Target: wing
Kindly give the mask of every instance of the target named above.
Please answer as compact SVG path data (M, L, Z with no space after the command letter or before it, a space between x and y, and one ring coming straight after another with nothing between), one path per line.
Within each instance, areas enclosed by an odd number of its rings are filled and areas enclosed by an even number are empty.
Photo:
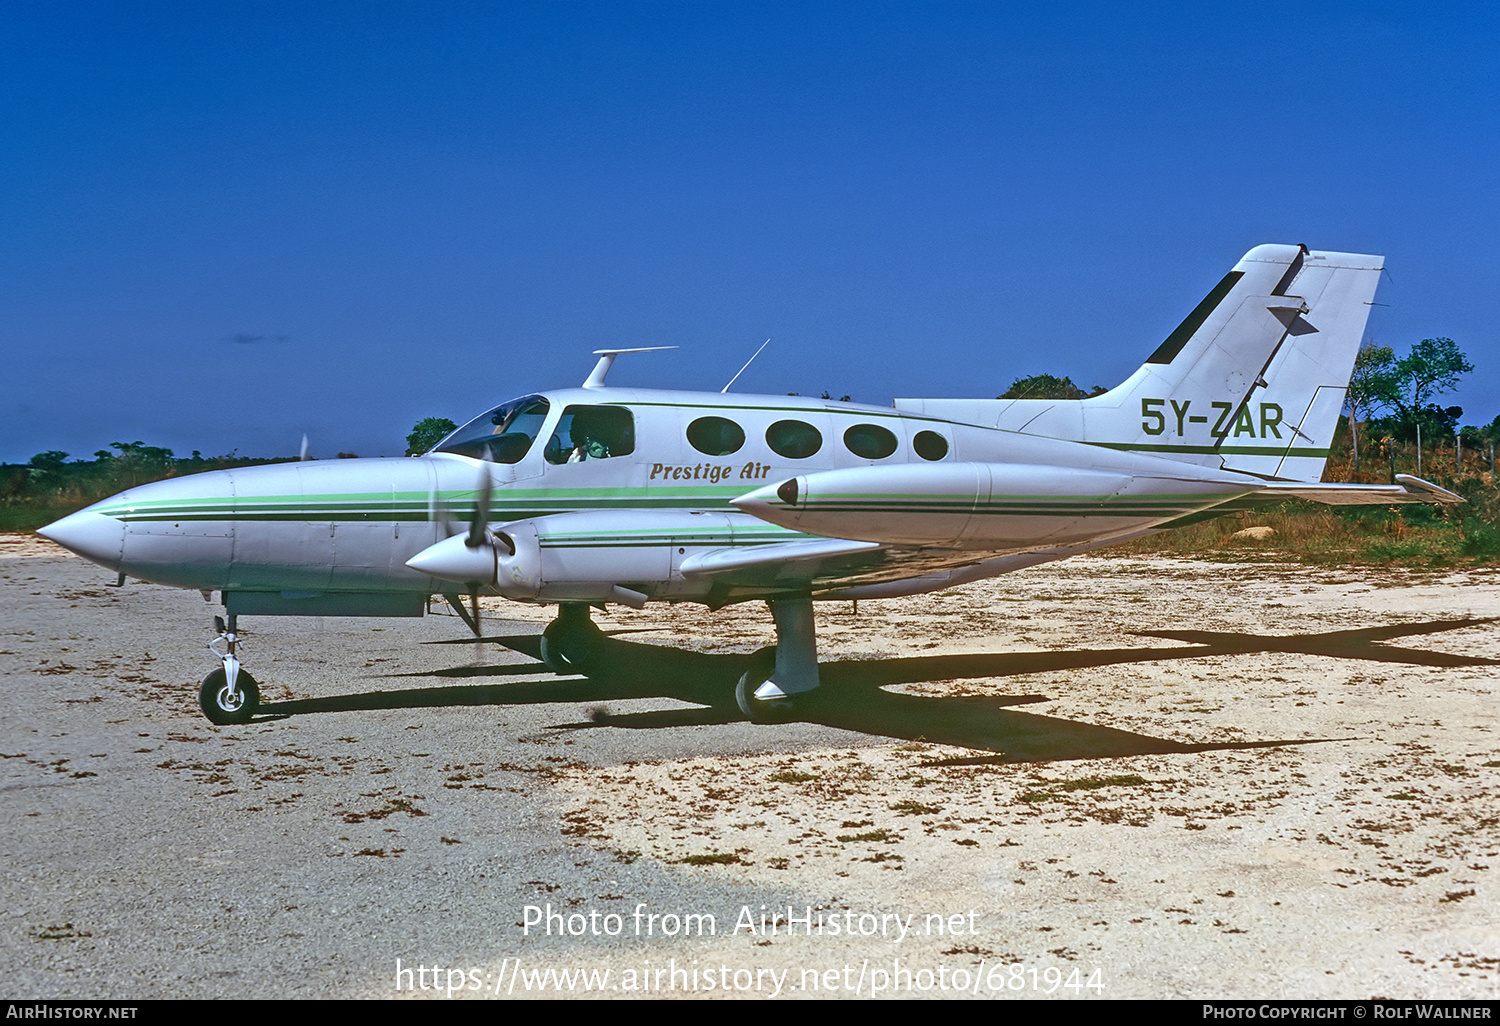
M1117 537L1083 544L1037 548L1026 551L980 551L894 545L804 535L784 542L703 549L683 560L679 568L682 576L711 589L714 605L791 590L811 590L818 598L843 599L891 597L927 593L1006 573L1128 540Z

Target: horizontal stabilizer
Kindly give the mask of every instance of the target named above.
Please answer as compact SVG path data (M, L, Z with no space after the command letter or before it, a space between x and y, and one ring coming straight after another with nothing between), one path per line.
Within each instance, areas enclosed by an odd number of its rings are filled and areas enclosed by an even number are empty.
M1271 482L1266 485L1262 494L1266 493L1334 505L1376 505L1420 502L1425 503L1455 504L1463 502L1462 497L1425 480L1408 475L1396 475L1397 484L1387 485L1361 484L1307 484L1299 482Z

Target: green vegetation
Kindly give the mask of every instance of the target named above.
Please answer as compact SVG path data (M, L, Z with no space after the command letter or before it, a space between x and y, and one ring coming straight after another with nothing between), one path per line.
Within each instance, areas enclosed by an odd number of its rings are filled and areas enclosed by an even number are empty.
M925 804L910 800L906 800L888 807L901 815L932 815L941 811L940 807Z
M1060 785L1063 791L1090 790L1107 787L1122 786L1140 786L1146 784L1146 778L1133 774L1083 778L1065 782Z
M1064 800L1068 791L1093 790L1109 787L1125 787L1142 786L1147 783L1146 778L1133 774L1089 777L1068 781L1045 781L1043 782L1055 786L1058 790L1033 790L1017 795L1017 801L1034 804L1047 801Z
M768 780L772 782L791 783L802 783L819 779L816 774L793 770L784 770L769 775Z
M1101 394L1107 390L1101 386L1096 386L1092 392L1086 391L1074 384L1069 376L1060 378L1049 374L1039 374L1015 379L1008 390L996 398L1003 399L1081 399Z
M418 422L411 433L406 436L407 446L405 455L409 456L420 455L427 452L445 437L456 429L457 425L449 419L429 417Z
M1212 519L1205 519L1107 551L1114 553L1166 553L1234 559L1275 557L1290 558L1313 564L1355 563L1442 566L1466 562L1485 563L1500 560L1500 491L1493 485L1486 452L1484 474L1466 464L1467 475L1461 478L1428 472L1428 477L1467 500L1457 505L1404 504L1397 506L1330 506L1295 500L1242 510ZM1249 527L1270 527L1274 534L1263 541L1233 537L1237 532ZM1348 479L1346 467L1334 467L1329 480ZM1452 467L1452 448L1441 454Z
M1473 366L1451 338L1433 338L1416 343L1406 356L1398 358L1392 348L1368 343L1358 353L1346 400L1355 473L1360 470L1360 434L1386 447L1393 442L1412 444L1424 438L1429 444L1438 439L1450 439L1459 431L1458 422L1464 410L1457 406L1442 407L1433 400L1455 388L1463 375L1473 371ZM1489 430L1488 442L1500 440ZM1385 417L1371 416L1385 410ZM1491 427L1500 427L1500 417ZM1470 429L1483 434L1487 429ZM1366 418L1361 430L1360 418Z
M69 459L70 453L54 450L35 455L26 465L0 464L0 531L29 531L126 489L152 481L214 470L291 461L294 457L272 458L245 458L233 453L208 458L195 450L190 457L175 457L171 449L145 445L142 441L117 442L93 454L94 460Z

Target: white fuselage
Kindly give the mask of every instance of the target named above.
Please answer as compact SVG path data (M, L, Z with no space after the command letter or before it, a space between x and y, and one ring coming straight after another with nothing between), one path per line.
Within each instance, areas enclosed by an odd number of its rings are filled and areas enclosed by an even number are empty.
M55 540L129 577L240 596L240 611L280 612L412 608L434 592L457 590L406 563L464 528L487 476L493 494L488 523L534 531L538 552L523 581L475 578L488 589L535 602L618 600L615 588L652 600L728 601L780 592L895 581L1000 555L1107 542L1232 499L1254 488L1242 477L1104 447L1011 432L864 405L793 397L761 397L611 388L548 391L527 451L513 462L496 463L449 451L419 457L290 463L205 473L132 488L48 528ZM931 548L927 558L847 551L830 567L755 562L726 574L696 569L745 549L807 540L811 534ZM605 407L629 428L628 453L569 459L562 423ZM794 479L803 481L800 505L781 510L752 496ZM808 478L848 488L808 487Z

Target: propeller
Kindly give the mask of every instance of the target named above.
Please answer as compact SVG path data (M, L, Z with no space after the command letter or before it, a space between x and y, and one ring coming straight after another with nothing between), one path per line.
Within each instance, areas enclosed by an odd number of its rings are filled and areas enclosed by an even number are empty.
M411 568L462 587L444 592L444 596L478 639L481 635L478 598L481 588L492 585L510 597L531 598L540 586L540 557L535 528L523 522L511 526L509 531L492 529L489 525L492 510L493 488L489 467L481 467L481 477L474 491L474 502L466 528L444 511L436 493L431 498L432 518L442 526L443 538L406 561Z
M494 558L494 565L498 564L499 555L503 548L505 556L513 556L516 550L513 541L502 532L496 533L489 528L490 513L493 494L493 486L489 465L493 462L487 447L483 455L474 507L464 545L471 551L486 547L490 549ZM470 613L469 625L477 640L481 637L479 602L480 580L469 582Z

